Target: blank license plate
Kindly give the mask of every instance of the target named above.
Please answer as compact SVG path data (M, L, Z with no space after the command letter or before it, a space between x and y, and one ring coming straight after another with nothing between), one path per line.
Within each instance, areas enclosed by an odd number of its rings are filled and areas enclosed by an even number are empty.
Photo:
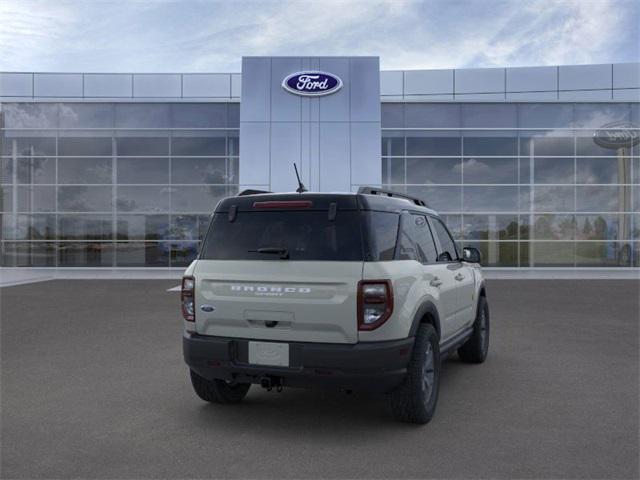
M289 344L285 343L259 342L250 341L248 351L250 364L278 366L289 367Z

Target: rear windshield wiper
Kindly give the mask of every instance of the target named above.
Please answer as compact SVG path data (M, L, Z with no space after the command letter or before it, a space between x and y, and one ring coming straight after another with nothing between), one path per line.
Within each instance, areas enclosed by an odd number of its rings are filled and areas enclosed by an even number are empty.
M289 259L289 253L286 248L276 247L266 247L253 250L249 250L247 251L253 253L274 254L279 254L281 259Z

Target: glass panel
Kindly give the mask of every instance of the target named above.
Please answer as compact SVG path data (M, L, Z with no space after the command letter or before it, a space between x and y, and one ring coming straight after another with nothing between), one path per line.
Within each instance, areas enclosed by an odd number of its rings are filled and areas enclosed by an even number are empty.
M173 122L172 126L176 128L222 128L227 127L227 103L210 103L206 104L188 103L184 104L172 104L173 114Z
M239 132L235 131L236 132L228 132L227 143L228 155L233 156L239 156Z
M120 137L116 138L118 156L167 156L169 153L169 141L168 137L150 136L141 136L139 137Z
M627 267L631 266L632 246L631 242L577 242L576 247L576 266L581 267Z
M520 240L526 240L530 239L530 233L531 227L530 225L531 215L524 215L520 214L519 217L519 236Z
M18 196L18 203L17 208L19 212L51 212L55 211L55 187L51 186L22 186L18 188L17 198Z
M33 158L17 158L17 177L18 183L29 184L55 184L56 166L56 162L55 158L37 157Z
M0 158L0 184L9 184L13 183L13 159L9 158Z
M55 266L55 257L56 255L55 244L42 242L26 243L3 242L3 246L2 265L6 267L51 267Z
M64 240L108 240L112 239L112 217L109 215L91 215L75 214L73 215L59 215L58 220L58 229L59 239Z
M175 135L172 139L172 155L177 156L224 156L226 153L226 138L223 133L218 136L192 136L188 137L184 136L176 137ZM209 132L208 135L216 135Z
M442 132L436 134L432 134L413 132L407 132L407 155L412 156L457 156L461 154L461 140L459 136L444 136Z
M462 167L460 158L409 158L406 160L407 166L407 175L406 182L409 184L459 184L462 182Z
M63 156L112 156L112 141L111 137L60 137L58 141L58 155Z
M481 253L481 263L483 267L514 267L518 266L518 242L471 242L465 241L464 246L477 248Z
M58 187L58 210L62 212L110 212L112 208L112 188L109 186L68 186L64 187Z
M9 186L0 186L0 211L10 212L13 211L13 188Z
M3 103L2 110L5 124L4 128L58 128L58 105L49 103Z
M72 103L62 103L60 106L60 128L110 128L114 126L114 105L107 103L94 103L90 104Z
M517 127L517 110L515 104L472 104L462 104L462 119L463 127L495 128L500 127L512 128Z
M630 159L610 158L576 158L577 170L577 183L595 183L599 184L608 183L630 183Z
M462 165L464 183L469 184L499 184L503 183L514 184L518 183L518 158L465 158Z
M201 231L198 220L199 220L199 216L195 215L177 215L172 217L170 229L165 239L178 240L199 240L203 238L200 237Z
M404 127L404 104L400 103L381 103L381 120L382 128Z
M577 211L588 212L594 212L627 211L623 202L626 196L627 200L626 204L630 203L631 191L631 186L578 186L576 189L576 203Z
M528 256L529 260L531 266L543 267L547 266L552 267L573 266L575 259L575 244L572 242L550 241L548 242L529 242L530 248ZM526 247L521 244L521 249Z
M527 103L518 105L518 126L521 128L568 128L572 127L573 119L573 104L545 104Z
M231 182L230 172L227 171L227 161L223 158L186 158L172 157L171 169L172 181L175 184L226 184Z
M169 215L119 215L117 218L117 240L161 240L169 238Z
M9 156L17 155L18 156L56 156L56 139L51 132L43 132L43 136L33 137L29 136L25 137L6 137L2 138L2 154ZM33 135L34 133L30 131L28 132L9 132L15 135Z
M626 122L630 122L630 108L629 104L603 103L597 103L593 104L585 103L576 103L574 106L574 126L581 128L593 127L594 128L600 128L609 123L622 121Z
M198 253L200 246L199 242L188 242L172 242L168 244L170 247L170 267L186 267L194 260Z
M143 243L138 242L134 243L116 243L116 265L120 267L169 267L169 257L170 245L166 243Z
M168 212L170 203L170 193L171 187L143 186L118 186L116 207L119 212Z
M631 215L633 224L632 226L632 230L631 237L635 240L640 240L640 214L633 214L635 215Z
M122 184L169 184L169 158L117 158L117 183Z
M384 132L382 139L382 156L401 156L405 154L404 149L404 136L403 132Z
M623 149L625 154L629 154L630 147L626 149L606 148L595 143L592 130L587 132L582 131L577 132L578 137L576 139L576 151L577 155L588 156L617 156ZM619 131L612 131L612 133L616 133Z
M464 186L463 211L468 212L498 212L509 211L518 212L518 187L510 187L492 186L488 187L468 186Z
M457 128L462 125L460 105L454 104L408 103L404 105L405 111L405 127L412 128ZM383 118L383 126L387 126L384 122ZM392 127L397 125L388 125Z
M533 238L538 240L572 240L575 238L576 226L576 220L574 215L534 215L533 218L534 225Z
M537 132L533 133L523 132L520 139L520 154L527 156L574 156L574 138L569 136L550 136L551 132Z
M635 157L637 158L633 158L633 171L632 182L635 184L640 184L640 157ZM640 149L640 146L635 148Z
M462 207L462 188L450 186L412 186L406 188L406 192L410 195L415 196L425 201L429 207L441 213L448 212L460 212ZM397 190L402 190L398 188Z
M383 158L382 161L383 171L382 175L383 183L390 184L403 184L407 183L407 179L405 177L405 166L406 160L403 158Z
M61 184L112 184L112 159L110 158L59 158L58 163L58 182Z
M632 215L624 214L596 214L592 215L577 215L577 238L580 240L625 240L633 238L632 227L631 223Z
M171 210L174 212L185 212L189 213L196 212L209 213L213 211L218 201L227 196L235 194L236 189L232 191L228 187L214 186L208 186L204 187L196 186L188 187L173 187Z
M465 240L518 240L518 219L517 215L463 215L464 237Z
M571 212L575 211L575 203L574 201L575 187L565 186L551 186L549 187L533 187L533 194L534 210L538 212Z
M171 126L170 113L170 104L162 103L154 104L134 103L136 104L118 103L115 106L115 126L118 128L166 128Z
M56 223L55 215L2 215L2 238L12 240L56 240Z
M520 184L526 184L530 183L531 179L531 169L533 162L533 158L528 158L524 157L519 159L520 165L519 174Z
M534 183L573 184L574 182L574 158L534 158Z
M227 125L232 128L239 128L240 124L240 103L227 103L227 112L228 118Z
M463 148L465 156L514 156L518 154L518 137L511 137L471 136L465 135L463 139Z
M99 242L85 243L62 242L58 244L58 265L61 267L110 267L113 265L114 249L112 243L97 243Z

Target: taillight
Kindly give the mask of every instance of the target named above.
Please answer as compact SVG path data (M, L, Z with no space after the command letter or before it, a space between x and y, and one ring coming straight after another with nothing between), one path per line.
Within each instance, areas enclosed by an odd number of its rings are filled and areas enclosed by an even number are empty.
M358 283L358 330L374 330L383 324L391 315L393 311L393 294L392 285L390 280L363 280Z
M181 291L181 307L184 320L188 321L195 322L195 279L192 277L183 277Z

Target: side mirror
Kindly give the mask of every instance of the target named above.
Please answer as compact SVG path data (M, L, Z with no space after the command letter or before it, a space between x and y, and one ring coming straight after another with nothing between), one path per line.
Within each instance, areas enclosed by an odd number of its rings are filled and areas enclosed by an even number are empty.
M463 247L463 261L470 263L481 263L481 255L480 251L476 248L472 247Z

